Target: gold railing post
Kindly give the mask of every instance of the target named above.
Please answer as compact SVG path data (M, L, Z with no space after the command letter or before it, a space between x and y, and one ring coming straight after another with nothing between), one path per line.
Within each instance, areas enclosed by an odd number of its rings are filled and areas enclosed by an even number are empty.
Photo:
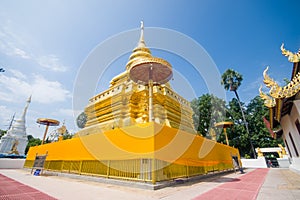
M108 160L107 167L107 178L109 178L110 168L110 160Z
M156 173L155 170L156 172L155 165L155 158L153 158L152 161L152 183L155 184L156 184Z
M70 174L72 168L73 162L72 161L68 161L70 162L69 171Z
M81 174L82 164L83 166L83 161L81 159L79 167L79 174Z
M62 173L64 165L64 161L62 159L61 170L60 170Z
M189 168L188 161L186 161L186 170L187 178L189 178Z

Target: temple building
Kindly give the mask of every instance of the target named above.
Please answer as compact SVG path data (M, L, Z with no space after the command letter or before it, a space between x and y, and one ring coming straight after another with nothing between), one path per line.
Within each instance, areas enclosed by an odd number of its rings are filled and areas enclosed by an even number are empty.
M137 45L133 50L125 67L125 71L112 79L108 89L90 99L85 109L87 117L87 124L73 138L30 148L25 163L25 167L32 167L36 154L47 154L45 169L59 172L98 176L109 178L147 182L154 185L158 182L170 180L180 177L188 177L200 175L215 171L231 170L233 166L233 155L236 159L240 158L238 149L205 138L196 134L193 124L192 116L193 112L188 101L175 92L168 81L172 78L172 65L161 58L153 57L150 50L146 45L144 39L144 28L142 23L140 38Z
M26 133L26 115L28 107L31 101L31 96L30 96L27 101L26 105L20 119L16 120L17 121L12 122L12 125L4 136L1 138L0 143L0 153L3 154L12 154L21 155L21 156L25 154L25 149L27 145L28 141Z
M267 123L269 130L274 138L278 138L282 137L289 154L291 162L290 168L295 169L300 171L300 160L299 156L300 150L300 95L300 68L299 64L300 60L300 51L297 53L293 53L285 49L283 44L281 47L282 54L288 57L288 60L293 63L292 73L290 81L286 86L282 87L276 82L267 74L268 68L263 72L264 82L266 86L270 89L268 94L263 93L260 87L260 95L265 102L265 104L269 109L270 116L269 123Z

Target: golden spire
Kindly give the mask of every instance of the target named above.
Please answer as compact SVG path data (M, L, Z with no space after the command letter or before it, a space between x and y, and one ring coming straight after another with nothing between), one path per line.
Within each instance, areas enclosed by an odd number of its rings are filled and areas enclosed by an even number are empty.
M141 25L140 30L141 28L140 39L138 45L138 47L142 48L140 47L146 47L144 39L144 23L145 22L141 21Z
M130 59L126 67L130 78L134 82L138 84L148 85L149 96L148 105L148 112L149 110L148 118L149 122L153 122L154 118L153 107L153 84L164 84L168 82L172 77L172 66L166 61L160 58L152 57L151 53L149 49L145 47L144 38L144 26L142 21L141 24L141 36L139 42L138 47L134 49L132 55L131 53Z
M146 45L144 39L144 25L143 21L141 21L140 34L140 38L136 48L134 48L131 55L130 55L128 63L126 65L126 70L129 70L130 67L133 62L142 58L148 58L152 57L150 49L146 47Z
M299 51L297 53L293 53L289 51L284 48L284 44L282 44L281 47L282 54L286 56L287 58L288 56L288 60L291 62L295 63L300 62L300 48Z

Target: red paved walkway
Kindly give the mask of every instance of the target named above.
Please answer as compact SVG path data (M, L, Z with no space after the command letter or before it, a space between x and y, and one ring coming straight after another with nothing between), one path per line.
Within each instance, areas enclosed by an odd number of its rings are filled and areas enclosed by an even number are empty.
M220 200L218 199L227 200L232 200L236 199L241 200L252 200L256 199L256 198L269 170L270 169L257 169L244 175L229 182L223 184L193 199L196 200Z
M49 200L53 200L56 199L52 197L33 188L16 181L1 174L0 175L0 200L33 200L38 199Z

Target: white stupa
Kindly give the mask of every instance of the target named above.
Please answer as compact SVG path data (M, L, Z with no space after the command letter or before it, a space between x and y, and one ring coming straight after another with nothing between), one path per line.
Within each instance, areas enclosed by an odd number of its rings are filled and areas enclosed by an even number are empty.
M25 124L26 122L25 118L28 107L31 101L31 96L30 96L27 101L26 105L22 114L21 119L16 120L12 125L5 135L1 138L0 143L0 153L5 154L11 154L24 155L25 153L25 149L28 143L27 135L26 132L26 128Z

